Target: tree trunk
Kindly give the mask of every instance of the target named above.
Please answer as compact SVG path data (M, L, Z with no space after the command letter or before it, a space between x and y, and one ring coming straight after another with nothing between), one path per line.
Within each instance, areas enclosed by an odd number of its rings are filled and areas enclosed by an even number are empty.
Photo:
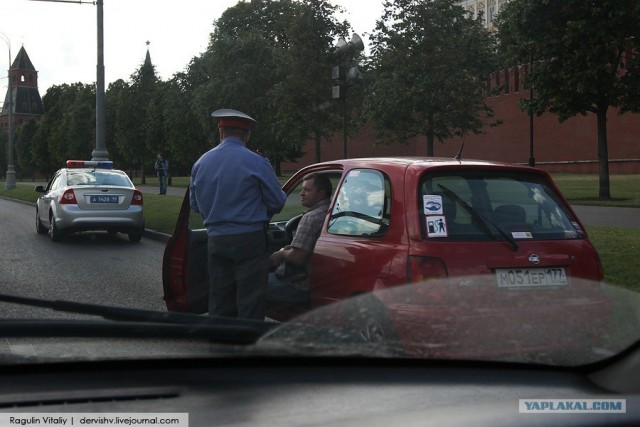
M433 119L431 115L427 118L427 130L426 134L427 144L427 156L429 157L433 157L434 155L434 141L435 137L433 127Z
M321 137L319 132L315 132L315 159L316 163L322 162L321 161Z
M607 107L598 108L597 114L598 144L599 179L599 198L607 200L611 198L610 191L609 164L607 134Z

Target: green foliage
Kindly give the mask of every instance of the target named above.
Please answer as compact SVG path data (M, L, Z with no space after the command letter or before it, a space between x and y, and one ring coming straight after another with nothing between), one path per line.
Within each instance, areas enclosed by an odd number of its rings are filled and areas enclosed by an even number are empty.
M606 118L609 107L618 107L621 113L629 111L640 112L640 85L638 77L640 73L640 62L637 53L640 46L640 2L633 0L512 0L499 15L497 23L501 49L504 57L511 59L513 64L521 64L531 57L534 65L525 83L534 90L534 100L523 103L523 109L541 114L544 110L556 114L561 122L576 115L596 114L598 122L598 154L600 165L600 179L599 194L601 198L610 198Z
M349 84L348 102L335 102L331 97L331 68L343 61L333 53L338 36L350 39L350 25L335 18L340 9L327 0L247 0L227 9L213 25L208 49L189 63L185 69L166 82L158 80L149 54L128 81L118 80L109 85L105 95L105 138L110 158L122 169L149 175L156 152L163 152L170 162L172 174L188 174L194 161L218 142L217 126L209 114L219 108L236 108L258 119L259 125L252 134L251 147L265 153L277 167L282 161L296 161L309 138L316 139L316 160L321 161L321 143L346 127L351 134L364 122L364 96L373 93L367 105L379 122L403 137L425 133L441 139L468 131L477 132L491 112L484 104L482 75L493 65L492 40L479 24L462 17L462 9L454 6L452 0L422 1L397 0L403 21L386 29L380 27L373 61L362 66L366 72L364 81ZM50 176L67 158L90 158L95 142L95 86L78 84L51 87L44 96L45 113L34 128L21 133L20 170L32 169L35 174ZM356 57L346 66L356 65L362 58ZM488 114L479 119L478 111Z
M121 98L123 108L127 113L126 117L120 117L125 124L118 128L127 136L126 140L119 138L118 148L124 153L128 153L127 157L133 160L133 165L140 169L144 175L146 167L150 167L158 151L164 151L164 147L162 111L162 101L161 84L155 73L155 69L151 63L149 52L141 66L131 77L132 83L129 92Z
M37 127L31 134L30 145L33 165L37 171L47 176L59 168L69 158L89 158L95 143L95 86L76 83L71 85L52 86L43 97L43 103L46 114L39 120Z
M252 147L264 153L275 163L286 160L294 160L301 155L301 148L310 134L326 136L336 130L335 112L319 107L329 101L331 59L330 55L332 40L346 27L337 23L333 15L336 8L323 0L308 0L301 2L286 0L272 1L254 0L249 2L240 2L226 11L216 23L208 51L203 60L192 63L196 73L208 76L195 94L195 102L204 117L211 123L208 113L218 108L233 108L244 111L257 119L259 124L252 134Z
M332 52L334 43L338 36L345 34L348 28L346 24L337 22L334 15L338 8L323 0L305 0L297 7L295 13L296 19L292 19L287 27L289 45L277 51L276 64L279 70L280 80L275 84L270 93L274 110L273 131L277 138L279 150L276 154L277 161L294 160L302 154L301 150L306 140L311 136L318 140L332 135L342 124L340 110L330 99L330 89L333 85L331 77L331 69L335 62ZM320 161L320 150L318 146L316 160Z
M166 143L165 157L169 159L171 174L188 175L194 160L211 147L207 134L213 131L203 127L198 111L194 111L194 97L198 90L193 87L196 79L181 73L164 85L164 98L172 102L163 102L163 126ZM205 110L201 116L208 116Z
M37 130L37 125L36 120L31 119L18 128L14 135L14 161L16 169L19 174L19 178L32 177L35 175L35 168L32 162L32 149L31 145Z
M427 139L427 155L433 155L433 144L436 139L440 141L469 132L479 133L485 124L496 124L491 108L486 104L486 77L497 69L494 37L478 22L467 18L464 9L451 0L390 0L385 2L385 11L372 36L372 54L370 65L375 75L369 90L368 104L368 115L374 123L376 131L386 142L403 141L418 135L425 135Z
M500 13L498 23L502 50L517 64L525 62L530 54L536 62L530 79L535 89L534 110L539 113L547 110L558 115L561 121L579 114L596 113L601 109L610 106L620 107L630 111L639 111L640 105L636 84L631 85L636 91L630 91L629 83L636 82L639 63L637 55L625 55L625 52L637 51L640 34L640 2L633 0L599 0L587 2L580 0L514 0Z
M110 84L106 91L105 98L105 140L107 141L109 156L119 168L127 170L132 167L128 157L122 155L118 147L118 143L117 138L122 138L117 132L117 118L120 110L119 99L126 91L130 90L129 84L121 79Z
M115 147L124 162L119 167L126 168L135 166L139 166L140 158L139 153L143 153L144 139L142 128L144 119L143 114L143 109L137 104L135 92L129 83L122 87L113 88L115 93L109 93L109 98L114 97L109 101L115 103L115 111L112 118L113 122L113 133L111 142L111 146Z

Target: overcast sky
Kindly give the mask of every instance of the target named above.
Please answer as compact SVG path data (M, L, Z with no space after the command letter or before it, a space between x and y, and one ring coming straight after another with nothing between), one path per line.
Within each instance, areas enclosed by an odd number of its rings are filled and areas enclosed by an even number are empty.
M236 4L238 0L103 0L104 44L104 57L106 85L120 78L126 80L141 66L146 54L148 40L151 59L161 79L168 80L177 72L183 71L191 59L206 50L213 23L227 8ZM42 97L52 85L77 82L91 83L96 81L97 48L97 7L90 1L82 0L82 4L74 3L61 3L27 0L0 0L0 100L4 101L7 84L7 75L9 55L6 43L1 39L8 38L11 45L11 62L15 58L20 48L24 47L38 73L38 86ZM348 12L342 18L350 20L355 32L363 36L371 31L382 12L382 0L333 0L334 4L342 5Z

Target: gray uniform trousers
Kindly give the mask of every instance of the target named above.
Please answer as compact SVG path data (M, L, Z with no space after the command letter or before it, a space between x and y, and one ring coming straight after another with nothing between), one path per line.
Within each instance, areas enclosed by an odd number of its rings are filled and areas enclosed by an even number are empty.
M265 231L260 231L240 234L216 236L208 236L208 263L210 282L209 305L209 315L264 320L265 312L265 304L268 276L269 260L267 249Z

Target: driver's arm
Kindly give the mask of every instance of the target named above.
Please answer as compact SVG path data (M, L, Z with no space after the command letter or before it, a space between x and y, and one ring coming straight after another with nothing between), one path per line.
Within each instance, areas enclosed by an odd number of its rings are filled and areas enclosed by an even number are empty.
M270 264L272 267L280 264L283 260L290 264L294 265L303 266L306 262L307 258L310 253L305 250L300 248L289 246L285 246L278 251L271 254L270 259Z
M315 243L320 234L320 229L324 218L322 216L318 217L314 220L312 214L308 213L303 215L299 222L291 244L272 254L270 258L270 266L278 266L283 260L290 264L300 266L304 266L309 258L312 254L314 249Z

